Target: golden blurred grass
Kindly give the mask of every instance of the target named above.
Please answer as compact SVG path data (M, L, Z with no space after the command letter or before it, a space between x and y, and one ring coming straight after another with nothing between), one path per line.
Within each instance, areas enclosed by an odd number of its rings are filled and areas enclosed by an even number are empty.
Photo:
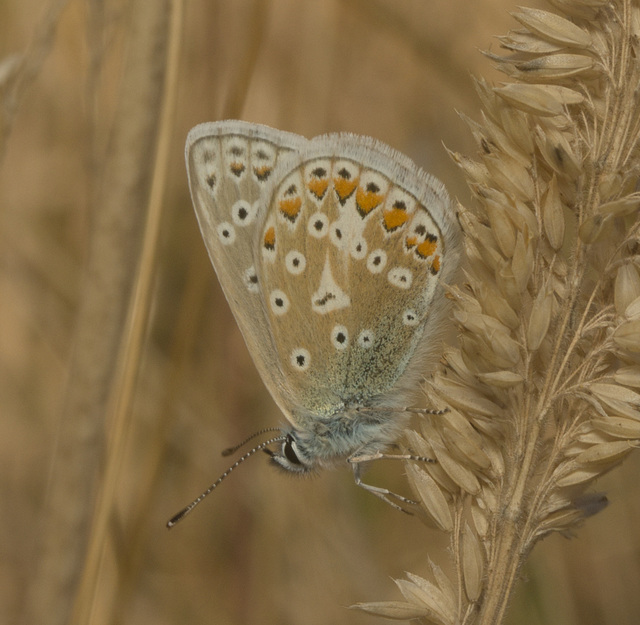
M68 449L67 428L83 420L63 409L79 384L72 364L86 345L78 343L79 321L88 296L86 267L115 268L131 280L137 270L147 208L148 184L136 190L141 200L130 215L132 248L90 256L105 202L114 201L107 167L151 169L155 153L129 161L140 145L117 152L122 161L113 164L114 138L132 118L119 114L121 102L141 94L144 80L125 89L130 52L142 39L132 28L137 1L42 3L35 0L6 0L0 6L0 91L6 140L0 171L0 459L2 539L0 543L0 621L10 623L36 611L62 623L62 614L32 603L49 576L66 573L38 565L40 539L66 533L58 524L72 510L90 520L109 466L119 468L110 485L116 498L103 520L107 538L98 551L99 574L90 593L91 623L371 623L377 619L344 609L353 602L390 598L391 580L407 569L419 573L427 553L444 560L441 537L356 489L347 470L310 480L290 480L266 467L265 458L254 458L179 527L168 533L163 523L228 466L218 452L260 427L279 424L281 417L258 378L209 265L190 204L183 161L183 140L195 123L235 116L307 135L344 130L375 136L407 153L446 183L452 195L468 200L461 179L440 143L462 153L473 144L455 111L478 116L470 74L501 80L477 50L497 45L493 37L515 27L507 13L515 6L503 0L477 0L473 3L440 0L237 0L233 2L185 3L177 79L168 85L177 102L168 129L169 147L149 314L141 352L124 381L133 384L133 403L117 433L106 396L88 424L97 434L84 456ZM640 489L635 478L640 462L636 456L601 482L613 503L570 541L554 535L534 551L509 622L567 624L636 623L640 614ZM106 376L109 393L122 371L123 334L97 366ZM88 496L53 497L65 471L92 486ZM36 60L33 72L12 73L11 54ZM154 145L159 124L151 123L140 140ZM162 47L149 65L150 79L163 65ZM373 469L372 483L388 483L389 475ZM108 303L127 311L130 298ZM394 489L405 490L399 465ZM47 50L47 27L55 36ZM47 7L63 7L59 17Z

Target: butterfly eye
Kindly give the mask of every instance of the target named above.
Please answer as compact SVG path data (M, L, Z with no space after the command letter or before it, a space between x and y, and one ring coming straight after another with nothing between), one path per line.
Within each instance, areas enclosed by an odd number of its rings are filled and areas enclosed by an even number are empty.
M295 465L300 465L302 464L296 453L294 448L295 444L291 436L288 436L283 444L283 452L288 461Z

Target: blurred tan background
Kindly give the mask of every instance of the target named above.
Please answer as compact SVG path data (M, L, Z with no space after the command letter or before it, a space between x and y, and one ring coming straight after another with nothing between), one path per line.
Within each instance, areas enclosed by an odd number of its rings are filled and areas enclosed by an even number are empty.
M3 0L0 4L0 97L3 119L0 141L0 623L28 622L30 614L47 613L54 624L62 615L40 601L39 587L68 572L37 563L40 543L65 532L58 524L76 514L91 518L103 474L117 452L114 508L105 521L108 540L100 554L96 586L92 591L91 623L361 624L386 622L345 608L356 602L401 598L391 579L408 571L427 576L429 557L444 564L446 541L415 519L401 515L355 486L348 469L309 480L292 480L270 468L262 454L245 464L184 522L169 533L165 521L215 479L230 463L218 453L257 429L280 424L282 418L259 379L210 267L189 200L183 155L185 135L197 123L234 116L310 136L335 130L373 135L405 153L444 181L453 196L468 200L462 179L442 147L473 154L471 137L456 111L480 120L471 75L501 80L478 50L497 49L496 37L517 26L508 14L517 4L500 0L194 0L185 1L177 77L168 87L176 99L167 134L169 159L162 200L148 322L133 377L133 404L116 433L106 397L93 422L96 432L86 467L60 442L76 424L66 408L78 382L72 363L80 349L77 329L87 295L87 268L115 262L109 254L121 251L131 277L137 270L139 246L96 257L92 242L105 198L109 198L107 163L122 119L123 77L141 33L133 2L124 0ZM509 623L566 625L633 624L640 622L640 461L637 455L597 484L613 502L570 540L554 535L536 548L510 612ZM87 495L60 497L56 484L72 462L77 473L89 472L94 489ZM370 481L406 493L401 466L372 469ZM132 222L143 237L147 205L136 206ZM126 167L148 166L139 155ZM120 361L114 359L110 372L116 380ZM126 94L135 101L135 83Z

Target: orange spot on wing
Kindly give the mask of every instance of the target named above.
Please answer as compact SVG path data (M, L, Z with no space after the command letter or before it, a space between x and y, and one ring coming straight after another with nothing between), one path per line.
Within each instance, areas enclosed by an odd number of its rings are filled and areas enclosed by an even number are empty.
M231 172L238 177L244 172L245 168L245 167L244 163L240 162L231 162L230 165Z
M269 176L272 170L271 166L264 166L260 167L254 167L254 173L258 180L262 181L266 180Z
M393 209L385 211L383 217L384 227L387 232L393 232L405 224L409 217L404 209L394 208Z
M437 240L433 237L427 237L426 240L419 244L416 249L416 253L422 258L426 258L434 254L437 248Z
M322 199L324 196L328 187L329 181L325 178L313 178L308 181L307 187L312 194L318 199Z
M417 237L413 236L408 236L406 239L405 244L406 242L406 247L409 249L416 246L418 241L417 242Z
M280 212L290 221L295 221L301 210L302 201L299 196L294 196L296 197L287 198L280 200L278 205Z
M346 200L354 191L358 183L358 179L353 180L349 180L342 177L335 177L334 180L334 187L338 196L339 200L342 202Z
M383 199L383 195L382 194L367 190L359 187L356 193L356 203L358 211L364 216L368 215L373 210L380 205Z
M438 273L440 269L441 264L440 263L440 257L436 255L433 260L431 266L431 272L434 274Z
M276 236L275 233L275 228L272 226L266 230L264 237L264 247L269 250L275 249Z

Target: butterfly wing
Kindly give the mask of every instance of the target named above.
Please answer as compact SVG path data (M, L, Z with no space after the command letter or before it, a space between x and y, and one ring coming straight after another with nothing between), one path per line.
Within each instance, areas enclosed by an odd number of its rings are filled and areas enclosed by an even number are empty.
M258 276L278 366L284 371L281 392L292 423L302 430L314 420L325 418L357 406L398 406L415 380L415 375L431 354L439 355L428 339L437 328L442 317L442 297L435 297L441 282L449 280L458 263L459 246L457 222L442 184L416 167L410 160L375 140L351 135L330 135L314 139L304 151L278 165L270 185L270 201L262 228L255 243L254 257L258 260Z
M275 167L297 152L305 151L309 141L301 136L238 120L202 124L192 129L187 138L185 153L191 195L199 224L210 258L227 299L259 372L276 399L278 394L273 391L282 385L282 372L275 357L276 352L257 278L257 260L253 255L256 230L262 232L268 204L265 191Z

